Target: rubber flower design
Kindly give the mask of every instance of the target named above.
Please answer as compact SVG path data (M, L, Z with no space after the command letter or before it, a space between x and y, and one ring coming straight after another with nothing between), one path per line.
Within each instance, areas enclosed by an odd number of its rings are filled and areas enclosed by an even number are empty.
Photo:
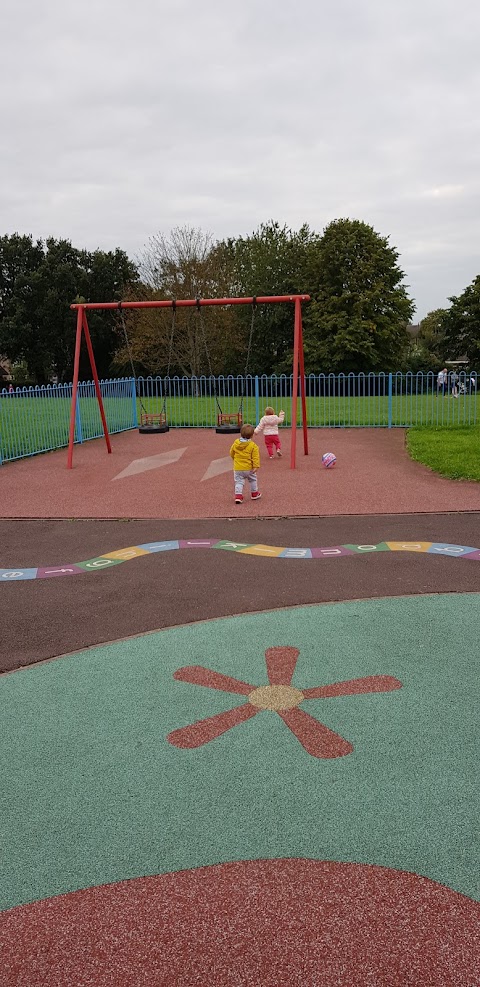
M234 708L173 731L167 738L169 743L181 749L197 748L213 740L232 728L264 711L275 711L308 753L317 758L334 758L344 756L352 752L354 745L298 707L306 700L370 693L388 692L402 687L402 682L390 676L376 675L301 690L290 685L300 651L292 647L271 647L265 651L268 685L255 686L198 665L184 667L173 673L176 680L247 697L247 702Z

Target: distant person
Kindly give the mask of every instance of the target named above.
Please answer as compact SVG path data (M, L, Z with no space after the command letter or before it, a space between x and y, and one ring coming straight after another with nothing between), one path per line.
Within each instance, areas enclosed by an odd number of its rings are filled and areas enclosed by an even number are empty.
M444 370L439 371L437 378L437 394L439 395L442 393L446 397L446 386L447 382L448 374L447 368L442 369Z
M240 438L235 440L230 449L230 455L233 460L235 493L235 503L240 505L243 501L243 491L246 479L250 483L251 499L259 499L262 494L258 491L257 470L260 466L260 457L258 445L252 439L254 428L251 424L245 424L241 426Z
M458 398L458 384L459 378L457 372L453 371L450 378L451 392L453 397Z
M278 457L282 457L281 447L281 443L279 435L279 425L284 423L285 413L282 409L278 416L272 407L269 406L265 408L265 413L255 429L254 435L263 431L266 448L270 459L274 459L274 448Z
M9 388L9 393L14 393L14 388L12 383L10 383Z

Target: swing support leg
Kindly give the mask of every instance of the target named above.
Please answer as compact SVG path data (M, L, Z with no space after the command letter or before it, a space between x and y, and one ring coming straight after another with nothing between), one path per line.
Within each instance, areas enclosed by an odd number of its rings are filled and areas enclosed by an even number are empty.
M290 467L293 471L296 467L296 442L297 420L297 407L299 374L300 370L301 403L302 413L302 426L304 442L304 454L308 456L308 441L304 361L303 334L301 308L301 299L295 298L295 305L293 368L292 395L292 426Z
M110 439L96 365L89 329L85 310L81 305L77 310L77 321L73 379L68 451L67 460L67 469L73 469L73 450L75 431L75 421L78 396L78 384L81 342L83 329L85 337L100 414L108 453L112 452Z

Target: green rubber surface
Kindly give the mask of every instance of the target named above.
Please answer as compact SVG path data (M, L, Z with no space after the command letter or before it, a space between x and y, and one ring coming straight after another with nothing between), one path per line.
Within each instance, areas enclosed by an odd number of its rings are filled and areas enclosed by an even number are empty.
M322 605L208 621L126 640L16 672L0 679L1 737L0 741L1 815L0 909L76 889L134 877L244 859L298 857L374 864L416 872L472 897L479 897L477 836L480 811L476 722L480 628L480 594L455 594ZM244 697L174 680L173 673L184 665L200 665L257 685L267 684L264 650L285 644L301 650L291 685L301 689L369 675L393 675L403 683L399 691L310 700L307 712L353 744L353 753L327 761L309 755L275 712L264 711L197 749L177 749L165 740L170 732L244 703Z

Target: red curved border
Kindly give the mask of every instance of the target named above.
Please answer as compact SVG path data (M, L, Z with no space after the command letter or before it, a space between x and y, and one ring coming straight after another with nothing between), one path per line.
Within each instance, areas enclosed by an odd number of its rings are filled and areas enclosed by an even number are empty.
M478 948L480 906L472 900L422 876L378 866L296 859L277 859L228 863L86 889L13 909L0 915L0 954L7 987L76 987L92 983L97 987L178 987L240 985L323 987L365 987L366 983L394 987L472 987L480 982L480 958Z

